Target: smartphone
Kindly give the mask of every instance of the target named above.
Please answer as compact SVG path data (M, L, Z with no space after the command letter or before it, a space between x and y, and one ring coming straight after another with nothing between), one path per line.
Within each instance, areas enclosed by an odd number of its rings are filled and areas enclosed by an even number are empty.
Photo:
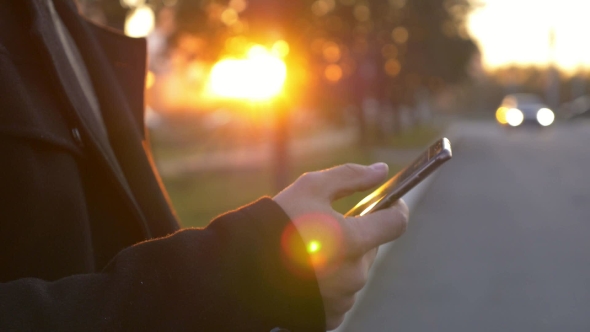
M362 200L353 208L344 215L346 216L361 216L389 207L444 163L452 158L452 154L450 142L447 138L441 138L420 155L414 162L407 166L376 190Z

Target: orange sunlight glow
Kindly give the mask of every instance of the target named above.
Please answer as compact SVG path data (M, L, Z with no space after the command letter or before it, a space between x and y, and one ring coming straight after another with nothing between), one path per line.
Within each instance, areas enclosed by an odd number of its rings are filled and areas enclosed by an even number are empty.
M285 41L280 41L275 44L274 49L269 49L261 45L255 45L249 48L248 52L244 58L227 57L214 64L211 70L208 83L207 88L211 95L223 98L254 101L267 101L279 95L283 88L287 75L287 66L281 57L288 53L288 45Z
M547 66L553 62L561 69L570 73L582 69L590 69L590 44L585 39L587 16L590 11L590 1L578 0L563 0L559 1L545 0L480 0L482 6L473 11L468 17L467 26L469 33L477 42L481 50L484 65L488 70L509 65L524 65Z

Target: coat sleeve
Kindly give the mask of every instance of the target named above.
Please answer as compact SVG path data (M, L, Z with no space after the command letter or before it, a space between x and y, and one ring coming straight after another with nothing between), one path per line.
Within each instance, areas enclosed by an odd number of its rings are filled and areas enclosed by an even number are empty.
M316 279L305 250L305 246L282 209L268 197L254 203L219 217L204 229L185 229L167 237L144 242L120 251L101 273L76 275L50 282L37 279L22 279L0 284L0 330L5 331L256 331L269 331L277 326L292 331L325 331L324 311Z

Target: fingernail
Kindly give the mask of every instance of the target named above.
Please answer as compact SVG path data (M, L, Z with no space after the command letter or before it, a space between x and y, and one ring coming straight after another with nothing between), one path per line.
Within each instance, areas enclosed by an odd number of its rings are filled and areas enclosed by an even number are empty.
M386 171L388 170L388 166L387 164L382 162L378 162L378 163L373 164L369 167L372 169L378 171Z

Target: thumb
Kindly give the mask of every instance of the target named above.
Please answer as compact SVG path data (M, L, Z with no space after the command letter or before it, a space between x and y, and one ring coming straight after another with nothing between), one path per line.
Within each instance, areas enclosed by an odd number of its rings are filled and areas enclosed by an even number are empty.
M333 201L359 191L364 191L382 183L386 178L388 171L388 166L384 163L377 163L369 166L354 164L345 164L321 172L323 180L322 185L328 198Z
M407 227L409 215L409 211L404 201L400 199L392 206L388 208L371 213L361 217L352 217L346 219L350 223L352 234L354 234L354 241L356 245L352 246L353 250L352 255L363 255L370 250L377 247L382 244L395 240L404 233Z

